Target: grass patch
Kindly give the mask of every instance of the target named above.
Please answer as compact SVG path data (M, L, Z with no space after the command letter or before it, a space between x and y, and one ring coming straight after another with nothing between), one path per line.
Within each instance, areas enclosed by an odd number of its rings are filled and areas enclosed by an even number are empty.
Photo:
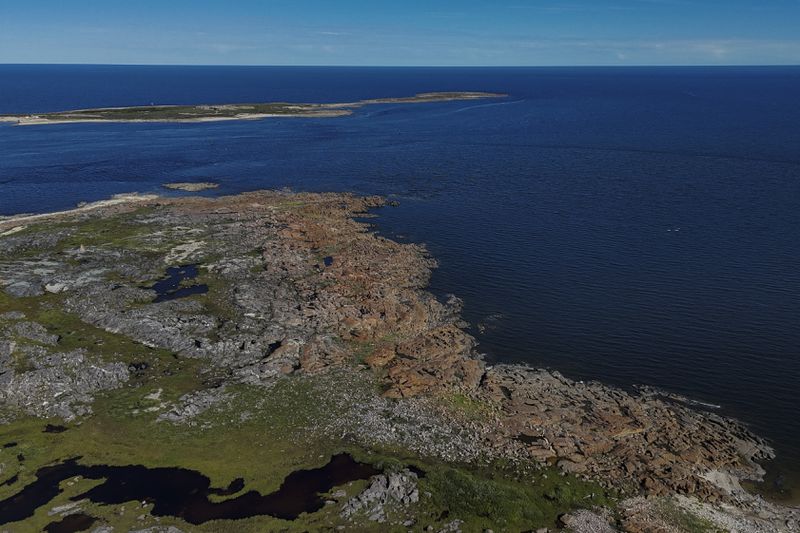
M374 342L354 341L346 341L346 343L349 347L353 363L359 365L366 365L366 360L375 350L378 344Z
M57 295L47 294L38 297L14 298L0 291L0 312L19 311L25 314L27 320L39 323L51 334L57 335L59 339L56 346L44 348L61 351L71 351L77 349L85 349L93 356L104 361L120 361L128 363L146 361L152 365L170 366L174 360L173 354L167 350L150 348L123 335L109 332L82 321L77 315L62 311L58 306L64 297Z
M449 515L464 520L472 529L489 528L512 530L519 530L531 527L554 527L559 515L569 510L580 508L588 508L609 503L600 487L573 478L563 477L552 471L527 483L508 479L496 474L485 472L477 473L462 469L444 467L431 471L420 483L431 492L434 505L449 511Z
M481 419L490 413L493 409L486 403L460 392L453 392L443 397L443 400L448 407L470 419Z
M675 526L681 531L688 533L724 533L724 531L705 518L699 517L680 507L670 500L665 500L659 501L658 509L664 519L669 523Z

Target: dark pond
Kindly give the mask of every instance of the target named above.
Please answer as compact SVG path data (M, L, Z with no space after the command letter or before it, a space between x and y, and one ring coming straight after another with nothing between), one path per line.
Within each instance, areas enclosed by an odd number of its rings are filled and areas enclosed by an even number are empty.
M196 294L204 294L208 292L208 285L202 284L181 287L182 281L196 278L198 274L198 265L193 264L176 267L171 267L166 270L166 277L158 281L148 288L156 291L157 295L152 303L157 303L187 297Z
M120 504L130 501L146 501L153 505L151 513L155 516L174 516L196 525L219 519L240 519L254 516L267 515L286 520L293 520L303 513L313 513L324 506L324 500L319 496L335 487L351 481L366 479L381 472L373 466L355 461L349 454L334 455L326 465L320 468L296 471L287 476L277 491L264 495L252 490L233 498L217 502L209 500L209 496L225 496L234 494L244 489L243 479L236 479L225 489L212 488L208 477L196 471L179 468L149 468L139 465L123 466L81 465L76 458L39 469L36 474L37 479L12 496L0 502L0 525L30 518L38 508L49 503L61 492L60 483L66 479L78 476L103 482L85 492L70 499L74 501L86 499L98 504L109 505Z
M52 522L45 527L45 531L48 533L74 533L87 530L96 522L96 518L85 514L80 513L78 514L68 515L61 520Z

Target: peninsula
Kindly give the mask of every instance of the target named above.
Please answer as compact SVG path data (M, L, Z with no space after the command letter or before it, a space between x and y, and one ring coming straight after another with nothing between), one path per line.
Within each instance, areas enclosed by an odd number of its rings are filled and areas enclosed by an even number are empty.
M86 109L35 114L0 115L0 122L11 122L18 125L34 125L64 123L99 122L199 122L237 120L254 120L272 117L293 117L320 118L344 116L352 114L353 110L367 105L427 103L490 98L501 98L508 95L496 93L463 91L465 92L440 92L422 93L409 97L371 99L345 103L291 103L281 102L242 104L196 105L159 105L124 107Z
M380 197L264 191L217 198L126 195L49 215L30 215L0 219L0 529L11 531L232 531L548 531L797 531L798 510L777 506L743 490L738 481L762 477L760 462L773 456L770 447L739 422L700 410L653 390L630 392L593 382L577 382L553 371L518 365L488 365L465 330L456 296L442 302L425 289L435 262L422 247L381 238L355 217L370 216L388 203Z

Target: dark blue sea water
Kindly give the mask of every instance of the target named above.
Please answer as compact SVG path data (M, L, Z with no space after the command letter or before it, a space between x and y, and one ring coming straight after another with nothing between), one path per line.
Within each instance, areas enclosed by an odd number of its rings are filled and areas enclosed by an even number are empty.
M53 210L127 191L157 191L164 181L219 180L221 193L286 186L302 190L338 190L395 195L402 207L382 210L378 226L383 233L426 244L442 264L431 282L436 293L456 293L466 301L465 313L489 358L552 367L578 379L598 379L619 385L650 384L722 407L719 411L737 416L776 444L780 457L772 469L786 474L789 483L800 478L800 412L796 395L800 369L800 68L587 68L475 69L0 66L0 113L38 112L87 107L146 104L284 101L326 102L409 95L422 91L477 90L508 92L507 100L368 107L347 118L189 124L114 124L19 127L0 125L0 214Z

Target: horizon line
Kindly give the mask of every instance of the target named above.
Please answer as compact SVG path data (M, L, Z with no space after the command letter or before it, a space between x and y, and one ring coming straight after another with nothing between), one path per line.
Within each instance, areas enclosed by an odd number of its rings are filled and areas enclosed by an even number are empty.
M800 67L800 63L748 64L719 64L715 63L705 64L637 64L626 65L608 64L540 65L396 65L363 65L341 64L238 64L164 63L88 63L66 62L35 62L31 63L13 62L8 63L0 62L0 66L66 66L157 67L201 67L288 68L452 68L480 68L484 69L493 68L738 68L763 68L786 67Z

